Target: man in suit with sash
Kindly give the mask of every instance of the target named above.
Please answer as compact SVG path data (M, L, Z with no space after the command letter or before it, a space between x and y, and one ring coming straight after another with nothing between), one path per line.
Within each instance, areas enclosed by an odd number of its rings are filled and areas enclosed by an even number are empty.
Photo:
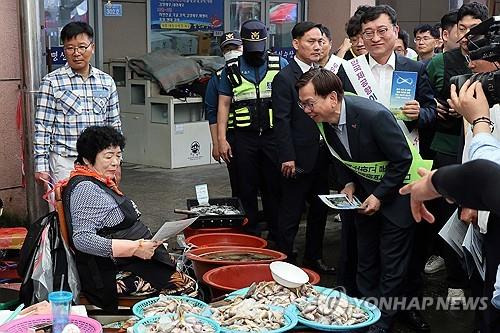
M436 116L436 105L425 65L395 53L394 46L398 36L399 29L395 10L387 5L380 5L367 8L361 18L361 34L368 53L352 60L341 67L338 74L343 84L344 90L375 100L388 108L390 104L393 71L417 72L417 80L414 100L408 101L402 108L402 114L407 117L407 121L400 121L400 126L406 133L408 138L414 142L418 139L418 147L422 158L432 159L433 154L430 148ZM406 293L407 297L420 297L423 281L421 276L427 257L425 243L417 239L425 239L426 227L419 225L416 229L416 239L413 257L411 261ZM404 319L409 326L418 331L429 331L430 327L417 310L411 310L402 313ZM361 66L362 70L357 71Z
M415 225L411 214L408 197L399 195L398 190L406 178L412 162L412 154L402 131L391 112L381 104L356 96L345 96L340 79L330 71L323 69L315 69L303 74L296 85L299 92L299 102L305 113L322 126L326 143L337 153L336 163L339 179L344 188L342 192L351 198L355 194L363 204L355 217L358 243L358 261L357 284L363 297L391 297L392 301L403 296L404 290L403 286L411 254ZM376 181L367 179L345 165L353 162L363 162L370 169L374 162L386 161L385 173ZM385 332L390 329L397 309L392 306L388 308L382 308L382 316L377 325L370 328L370 332ZM377 175L377 170L373 170L373 176Z
M407 102L401 111L410 121L404 121L410 132L416 128L420 133L420 152L423 158L428 158L430 153L430 140L424 135L422 138L422 132L433 126L436 118L436 105L431 84L424 64L394 53L394 46L398 36L399 28L396 13L393 8L387 5L368 7L361 18L362 28L362 37L365 41L365 46L368 51L366 55L356 58L360 61L367 62L367 68L374 77L377 94L371 94L357 88L355 81L363 81L356 77L350 76L346 63L340 68L338 75L342 82L345 91L352 92L375 100L389 108L393 71L400 71L417 72L417 86L414 100Z

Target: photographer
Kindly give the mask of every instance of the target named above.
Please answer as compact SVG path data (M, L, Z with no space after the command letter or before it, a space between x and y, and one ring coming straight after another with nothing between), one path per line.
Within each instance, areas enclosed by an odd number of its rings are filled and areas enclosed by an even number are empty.
M470 76L459 76L452 79L449 103L451 107L463 117L472 126L466 126L466 148L464 152L464 159L486 159L493 162L480 160L467 163L462 166L452 166L440 169L436 172L422 172L422 179L401 189L400 193L404 194L411 193L411 202L412 212L417 221L423 219L433 223L434 218L424 206L423 201L440 197L439 193L462 205L476 209L490 210L491 214L478 223L484 235L483 251L486 263L486 271L483 293L492 302L494 294L498 298L499 291L495 291L495 283L500 260L500 253L497 242L500 237L500 204L497 193L500 181L500 135L494 124L500 122L498 77L500 73L498 60L500 56L498 37L498 18L491 18L472 30L466 37L470 59L468 67L477 74ZM500 330L500 311L496 309L488 301L488 307L482 314L482 325L481 332L495 332ZM462 212L462 221L476 223L477 212L469 209L462 209L469 214L466 218ZM457 95L457 85L460 89Z
M500 164L500 158L499 153L495 146L493 138L500 139L500 131L494 129L493 123L500 124L500 105L496 104L489 108L489 104L495 103L494 93L490 94L490 98L487 99L481 86L482 81L493 74L484 74L493 72L499 68L498 62L479 59L469 61L468 67L476 74L475 78L479 80L471 84L471 80L467 80L460 88L464 92L463 97L459 99L456 92L457 90L455 83L451 85L451 99L447 101L456 108L461 109L457 112L463 115L465 120L464 122L465 144L463 152L462 161L465 162L470 160L483 158L488 159ZM486 227L488 216L483 214L478 221L478 211L467 208L462 208L460 219L465 222L478 222L482 232L486 232ZM473 123L477 120L476 124Z
M451 97L448 101L458 113L460 113L471 126L467 126L465 130L471 129L472 137L469 144L468 139L468 134L466 131L466 145L470 148L464 151L464 157L468 153L468 160L481 159L488 159L500 165L500 130L495 129L494 123L500 124L500 105L496 104L490 109L480 81L471 82L467 80L460 89L459 96L457 96L455 84L451 84Z
M500 21L498 17L492 17L471 30L465 37L468 46L470 61L468 66L475 75L471 76L452 78L451 93L448 103L466 119L465 128L465 145L463 157L463 161L481 159L486 159L500 165L500 132L494 124L500 124L500 87L498 87L500 73L499 69L500 51L500 36L498 28ZM486 263L486 274L483 286L483 296L492 299L500 258L498 247L498 241L500 237L500 215L495 211L499 205L482 208L486 211L476 211L482 207L462 208L461 219L467 222L477 223L482 234L484 234L483 253ZM500 331L500 311L496 309L488 302L488 307L482 314L482 332ZM482 196L497 196L497 189L489 193L483 185L477 183L469 186L468 191L473 191L475 187L481 190ZM481 172L493 174L494 168L478 170L478 177ZM471 283L473 288L479 284L472 278ZM457 97L457 85L460 90ZM463 84L464 78L469 78ZM490 181L495 184L495 179Z
M480 24L488 18L488 8L482 4L473 2L463 4L457 12L456 21L456 29L459 47L437 55L430 60L427 69L436 99L437 105L436 109L437 115L435 126L435 132L431 141L430 147L433 154L433 168L437 169L444 166L459 163L461 159L461 134L463 130L463 119L446 101L450 96L450 79L455 76L472 73L468 65L469 60L467 39L463 38L471 28ZM429 208L436 217L436 226L427 228L427 233L430 240L429 254L440 255L444 260L431 256L425 266L425 273L434 273L446 267L448 294L448 300L454 304L461 304L465 299L464 289L469 285L467 277L460 264L459 258L453 250L437 236L437 232L448 220L456 209L457 205L451 205L441 198L429 203Z

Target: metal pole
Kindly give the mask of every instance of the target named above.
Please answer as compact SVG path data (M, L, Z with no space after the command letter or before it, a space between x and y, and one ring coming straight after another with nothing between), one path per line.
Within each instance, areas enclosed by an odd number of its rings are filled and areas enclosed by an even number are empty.
M44 27L41 22L43 10L43 1L25 0L20 0L21 26L21 44L23 67L23 87L24 135L25 149L24 164L26 180L27 205L28 209L28 219L32 222L43 215L47 210L47 206L40 195L43 193L43 186L38 185L35 181L34 176L33 142L34 117L36 102L36 91L38 90L41 78L45 71L46 66L45 61L45 36Z

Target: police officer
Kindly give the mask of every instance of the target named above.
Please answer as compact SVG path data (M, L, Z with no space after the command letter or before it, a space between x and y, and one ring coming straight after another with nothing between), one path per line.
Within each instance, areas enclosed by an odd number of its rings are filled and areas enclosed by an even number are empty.
M266 26L258 20L248 20L242 24L240 33L243 43L243 54L237 59L227 62L222 74L219 87L219 100L217 122L219 153L226 163L235 163L238 171L238 187L239 195L249 221L246 227L247 232L258 235L261 231L257 222L258 208L257 194L260 186L263 197L264 213L270 228L270 237L274 238L280 192L279 179L280 175L277 160L277 148L274 130L274 117L271 105L271 84L274 77L287 63L285 59L269 53L266 48L267 32ZM231 116L234 121L234 141L231 145L227 139L227 132L228 120Z
M220 156L218 147L217 132L217 124L218 94L219 84L223 68L213 74L207 85L204 102L205 108L205 116L209 123L212 142L212 157L216 160L220 162ZM226 61L230 61L233 59L237 59L242 53L243 48L241 38L239 32L235 31L231 31L223 34L220 45L222 53ZM232 193L233 198L238 196L238 195L235 163L227 164ZM227 131L227 138L228 142L232 142L232 131ZM228 125L228 130L233 127L232 121L234 120L230 119Z

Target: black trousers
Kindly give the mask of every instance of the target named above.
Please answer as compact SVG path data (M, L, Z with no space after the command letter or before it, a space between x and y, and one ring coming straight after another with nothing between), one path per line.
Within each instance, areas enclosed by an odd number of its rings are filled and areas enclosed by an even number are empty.
M271 220L267 222L272 225L277 223L278 219L278 205L280 201L279 170L277 163L277 146L273 130L266 130L260 134L256 131L249 131L237 129L234 132L234 143L233 147L234 162L237 169L239 199L240 198L249 222L245 228L247 232L260 236L261 232L258 221L258 199L257 199L259 187L266 196L265 215Z
M306 244L304 258L310 260L322 259L323 244L328 208L318 197L319 194L329 194L328 178L329 162L326 147L320 147L316 163L311 173L298 173L295 178L286 178L281 175L281 189L282 194L278 224L278 246L279 250L292 257L294 241L298 231L302 214L305 208L305 203L309 203L309 208L307 217L306 238Z
M429 255L437 253L444 258L447 272L447 288L462 289L469 287L469 282L465 271L456 252L437 234L457 208L457 206L449 203L443 198L439 198L428 202L426 205L430 212L434 214L436 220L434 224L420 223L416 226L415 239L413 251L406 286L406 296L411 297L420 297L422 293L424 268ZM457 156L436 152L433 165L433 169L457 163Z
M484 295L487 299L487 308L483 313L483 324L481 330L482 333L495 333L500 332L500 310L495 308L492 304L491 301L494 289L494 285L496 281L496 275L500 262L500 247L499 243L500 237L500 217L492 215L490 215L487 232L483 243L486 263L486 268L484 286Z
M436 242L440 244L441 253L446 265L447 273L447 283L449 288L462 289L467 288L469 285L467 275L457 253L435 233L434 235ZM442 227L448 220L458 206L450 204L443 198L440 198L433 200L429 207L430 211L436 216L436 225ZM459 160L457 155L449 155L437 152L434 158L433 169L441 168L441 167L449 165L457 164Z
M230 184L232 192L232 197L239 197L238 182L237 162L236 161L237 155L236 157L233 153L233 158L230 163L227 163L227 167L228 171ZM234 130L228 130L227 135L227 140L231 147L234 147L235 140L234 139Z
M413 245L415 225L413 224L406 228L399 227L379 212L371 216L356 214L355 220L357 233L358 257L357 285L363 297L400 297L404 295L404 284L408 269ZM382 316L376 326L386 329L390 329L398 309L381 307Z
M337 285L345 288L348 295L355 297L360 296L356 282L357 266L357 258L358 254L357 245L356 227L355 222L355 216L358 212L347 210L341 210L340 214L342 226L341 233L341 244L339 260L337 270Z

